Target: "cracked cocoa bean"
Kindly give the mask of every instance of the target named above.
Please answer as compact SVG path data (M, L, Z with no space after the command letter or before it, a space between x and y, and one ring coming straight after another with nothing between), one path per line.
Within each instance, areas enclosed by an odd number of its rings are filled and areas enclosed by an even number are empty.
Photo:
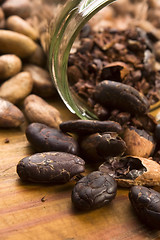
M68 135L63 133L59 130L54 128L48 127L47 125L39 123L33 123L29 125L26 130L26 136L28 140L32 145L38 152L53 151L58 151L71 153L77 155L78 153L78 144L76 140L72 137Z
M148 158L147 157L151 156L155 149L155 145L156 145L152 135L148 134L145 130L141 130L132 126L127 128L126 128L123 135L123 139L126 143L127 147L125 154L130 155L142 157Z
M95 100L104 106L109 108L113 108L120 109L124 111L134 113L132 114L141 113L146 113L149 108L149 103L145 96L143 95L134 88L128 85L121 83L118 82L105 80L101 82L96 86L94 96Z
M64 132L69 132L76 133L80 135L83 135L95 133L100 132L98 133L105 132L116 132L118 133L122 131L122 128L120 124L114 121L107 121L89 120L69 120L71 121L62 122L60 125L60 129Z
M142 221L150 227L156 228L160 229L160 193L152 189L146 187L140 186L132 186L129 193L129 198L132 205L136 213Z
M126 145L124 141L117 135L119 134L112 132L114 133L97 133L86 136L79 140L81 151L86 160L93 162L98 162L103 161L109 157L118 156L123 154L126 150Z
M76 208L82 210L89 210L102 207L106 205L113 200L116 195L117 190L117 186L116 182L112 177L107 174L103 173L99 171L95 171L82 178L78 181L73 189L71 197L73 203Z
M20 178L24 181L28 181L42 183L51 183L60 184L68 182L71 178L80 173L84 172L85 168L84 167L85 163L84 160L72 154L61 152L42 152L44 153L39 153L26 157L19 161L18 165L17 166L17 172Z
M105 172L111 176L116 180L118 185L122 187L129 187L135 185L144 185L149 187L150 186L160 186L160 173L159 175L160 169L160 165L156 162L150 159L140 157L132 156L125 156L123 157L114 157L107 159L107 161L103 163L103 164L99 166L99 171Z

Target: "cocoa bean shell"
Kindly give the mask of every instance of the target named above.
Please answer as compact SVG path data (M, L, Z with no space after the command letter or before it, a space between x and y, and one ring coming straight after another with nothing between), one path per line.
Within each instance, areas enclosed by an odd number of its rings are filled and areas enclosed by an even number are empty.
M155 143L153 139L153 137L143 130L139 130L135 128L126 128L123 134L123 140L125 141L127 148L125 154L134 156L147 158L152 155L153 152L155 148Z
M150 187L153 186L160 186L160 165L156 162L150 159L143 158L134 156L131 157L136 159L135 160L135 162L137 157L141 162L142 164L146 169L146 172L145 172L140 176L133 180L129 179L115 179L117 180L117 184L122 187L129 187L135 185L142 185Z

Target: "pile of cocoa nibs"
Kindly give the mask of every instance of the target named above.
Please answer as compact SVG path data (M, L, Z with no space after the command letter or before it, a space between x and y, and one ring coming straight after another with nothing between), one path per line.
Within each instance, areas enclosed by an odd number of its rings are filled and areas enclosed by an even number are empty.
M71 181L75 183L71 195L71 199L75 208L81 211L87 211L106 206L115 198L118 186L129 188L129 199L138 216L149 227L160 228L160 193L152 189L160 185L160 126L156 120L150 113L150 105L160 100L159 90L160 73L160 4L155 0L142 1L130 0L122 0L111 5L96 16L81 30L78 46L73 48L69 58L68 67L68 76L70 84L77 94L85 100L100 120L72 120L63 122L59 110L49 103L48 98L56 98L57 93L51 82L46 63L46 57L41 44L39 31L34 27L31 16L32 1L26 0L17 1L11 0L1 0L0 6L0 128L21 127L22 131L25 125L25 135L35 153L20 160L17 164L17 172L22 181L42 184L66 184ZM85 173L87 165L92 169L89 174Z

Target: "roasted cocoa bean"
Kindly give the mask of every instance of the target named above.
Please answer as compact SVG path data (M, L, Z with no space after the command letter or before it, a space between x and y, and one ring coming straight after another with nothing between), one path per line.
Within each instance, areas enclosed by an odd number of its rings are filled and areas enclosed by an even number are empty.
M80 173L84 172L84 167L85 163L84 160L74 155L68 153L60 152L42 152L44 153L39 153L26 157L19 161L18 165L17 166L17 172L20 178L24 181L28 181L42 183L53 183L57 184L64 183L68 182L71 178Z
M78 144L76 140L72 137L68 135L63 133L59 130L54 128L51 128L43 124L39 123L33 123L29 125L26 130L26 136L28 140L35 149L39 152L56 151L72 153L73 154L78 155Z
M116 182L112 177L107 174L97 171L95 171L82 178L78 181L73 189L71 197L72 201L72 202L77 209L84 210L89 210L102 207L105 206L113 200L116 195L117 190L117 186Z
M130 112L134 114L139 113L145 113L149 109L149 105L148 101L145 96L144 96L134 88L128 85L121 83L118 82L105 80L101 82L96 86L94 94L94 98L97 99L95 100L104 106L109 108L113 108L120 109L124 111Z
M152 189L142 186L132 186L129 193L129 198L132 205L136 213L141 220L150 227L156 228L160 229L160 193Z
M85 158L87 160L92 162L96 161L95 162L103 161L109 157L114 156L118 156L123 154L126 150L126 145L124 141L116 134L118 133L96 133L87 136L79 140L79 142L82 154Z
M116 132L118 133L122 131L122 128L120 124L116 122L112 121L106 121L88 120L69 120L71 121L62 122L60 125L60 129L64 132L69 132L76 133L79 135L85 135L94 133L111 132Z

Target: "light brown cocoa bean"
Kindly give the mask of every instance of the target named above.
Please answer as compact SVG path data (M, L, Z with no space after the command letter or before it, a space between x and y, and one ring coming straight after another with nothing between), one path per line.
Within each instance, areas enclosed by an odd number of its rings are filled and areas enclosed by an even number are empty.
M5 99L0 98L0 127L17 127L21 125L24 121L24 116L20 109L18 108L14 105L8 101L4 100Z
M0 30L0 52L3 53L8 54L6 53L14 54L22 58L29 56L36 50L36 45L33 40L26 36L22 34L18 33L8 30Z
M5 13L5 14L7 17L13 15L17 15L23 18L26 18L30 16L31 8L31 4L29 0L19 0L21 1L13 0L6 0L2 5L3 10Z
M31 75L33 79L34 84L33 85L33 92L41 97L49 97L55 95L55 89L52 82L51 78L49 74L46 70L32 64L28 64L23 67L24 71L28 71Z
M31 56L30 56L26 59L28 63L29 63L42 67L46 66L47 62L47 58L45 53L41 46L38 44L36 44L36 49Z
M21 59L15 55L13 54L6 54L1 56L0 57L0 80L3 80L13 76L19 72L20 72L22 65Z
M141 130L133 127L127 127L124 132L123 136L123 140L125 141L127 148L125 154L134 156L147 158L151 156L155 149L155 145L156 145L152 136L148 134L145 130Z
M29 23L20 17L15 15L11 16L6 20L6 28L12 31L14 31L25 35L29 37L33 40L37 40L39 36L38 31L32 27Z
M4 13L1 7L0 8L0 28L4 28L5 24L5 18Z
M33 85L33 80L30 73L28 72L23 72L19 73L10 79L6 81L1 85L0 90L0 97L9 101L13 103L17 103L22 100L31 93Z
M26 116L30 122L36 122L43 123L51 127L53 127L58 128L60 123L62 122L61 118L60 113L56 108L50 105L45 101L41 98L33 94L26 97L26 99L24 101L24 111Z

